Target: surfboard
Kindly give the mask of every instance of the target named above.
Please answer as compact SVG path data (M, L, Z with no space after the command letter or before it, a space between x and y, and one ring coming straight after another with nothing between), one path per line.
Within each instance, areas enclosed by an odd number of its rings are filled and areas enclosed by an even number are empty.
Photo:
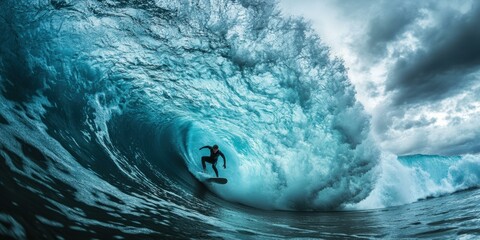
M210 178L206 179L207 182L211 182L221 184L225 184L229 181L225 178Z

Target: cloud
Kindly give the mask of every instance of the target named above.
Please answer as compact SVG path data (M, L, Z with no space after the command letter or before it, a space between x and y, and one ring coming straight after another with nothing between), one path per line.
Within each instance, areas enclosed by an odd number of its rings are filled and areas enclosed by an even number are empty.
M448 98L438 102L429 104L405 105L393 108L390 104L379 105L377 112L373 118L373 124L378 141L382 148L394 152L399 155L412 154L437 154L441 155L472 154L480 152L480 130L478 120L480 117L480 83L477 83L470 91L466 91L454 97Z
M397 126L396 129L401 130L406 130L414 128L418 128L428 126L434 124L437 120L436 118L432 117L423 116L419 117L421 118L410 120L401 121L403 122Z
M398 41L402 36L416 20L418 18L422 16L422 14L419 7L412 4L412 2L404 1L388 1L378 6L376 11L372 14L372 18L368 22L366 33L363 44L360 50L363 55L368 57L375 61L375 60L383 58L388 53L387 48L390 43Z
M390 2L380 1L376 7L371 7L368 11L364 10L366 20L364 35L358 35L355 42L362 44L352 45L351 49L364 63L366 72L384 63L386 75L382 79L374 81L377 85L375 89L384 89L382 101L377 102L377 107L371 112L373 116L373 128L383 148L399 154L463 154L480 152L480 126L477 120L480 115L479 97L478 88L480 77L480 15L480 3L476 1L457 6L451 3L436 1L427 2L423 1L418 2L414 1ZM370 80L359 84L373 90ZM375 96L370 93L369 97Z
M421 44L417 50L398 58L391 71L386 83L386 90L394 92L393 103L397 105L429 101L437 101L457 94L470 86L472 82L479 80L476 74L480 69L480 29L477 25L480 21L480 3L475 2L470 11L465 13L448 9L441 13L441 17L432 27L425 29L421 26L415 26L413 33L417 35Z

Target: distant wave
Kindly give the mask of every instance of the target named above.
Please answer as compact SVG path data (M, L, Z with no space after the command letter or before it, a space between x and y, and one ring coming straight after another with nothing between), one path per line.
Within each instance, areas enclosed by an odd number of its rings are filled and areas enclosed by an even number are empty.
M400 205L414 202L421 199L432 197L436 197L456 192L473 188L478 188L480 185L480 156L476 155L454 156L420 155L414 155L398 157L388 154L384 154L378 167L379 177L375 188L370 195L370 196L355 206L357 208L379 208Z

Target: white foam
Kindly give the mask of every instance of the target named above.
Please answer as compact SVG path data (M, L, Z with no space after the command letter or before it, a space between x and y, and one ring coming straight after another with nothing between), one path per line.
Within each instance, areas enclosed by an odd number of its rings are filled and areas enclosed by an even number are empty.
M412 166L404 164L395 156L391 154L384 153L379 166L377 170L380 175L374 189L367 198L357 204L348 207L359 209L365 209L380 208L411 203L423 198L439 196L474 187L480 187L480 156L476 155L465 155L455 161L450 161L445 175L438 177L431 174L428 172L436 170L422 166L429 161L439 161L440 156L421 156L415 160L419 163ZM438 166L444 168L443 164Z

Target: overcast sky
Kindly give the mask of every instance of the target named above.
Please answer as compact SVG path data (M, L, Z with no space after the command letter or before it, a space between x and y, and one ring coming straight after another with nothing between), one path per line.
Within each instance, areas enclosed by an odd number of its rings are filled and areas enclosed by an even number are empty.
M284 15L299 15L310 21L323 40L330 45L334 53L343 59L349 70L349 76L357 91L357 99L362 102L372 117L372 130L382 149L401 155L412 154L431 154L450 155L474 153L480 153L480 1L472 0L457 1L453 0L383 0L344 0L340 1L326 0L279 0Z

